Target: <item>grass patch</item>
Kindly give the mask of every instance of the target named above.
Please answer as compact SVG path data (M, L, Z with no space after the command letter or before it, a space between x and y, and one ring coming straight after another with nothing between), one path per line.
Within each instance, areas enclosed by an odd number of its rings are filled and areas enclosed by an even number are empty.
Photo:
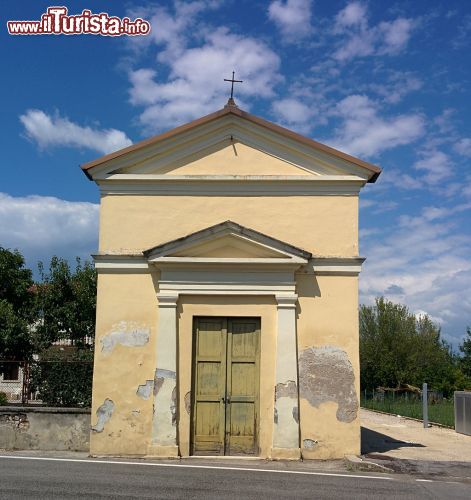
M365 408L403 416L410 417L422 420L422 402L419 400L407 400L404 398L386 398L382 399L361 399L361 406ZM435 404L429 404L428 410L430 422L438 423L449 427L454 428L454 404L453 400L445 400Z

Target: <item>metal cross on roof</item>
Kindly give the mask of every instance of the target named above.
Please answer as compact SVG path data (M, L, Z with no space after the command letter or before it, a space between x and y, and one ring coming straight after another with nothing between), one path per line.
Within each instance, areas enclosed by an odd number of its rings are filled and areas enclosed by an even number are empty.
M240 80L236 80L234 79L235 73L233 70L232 75L232 79L224 79L224 81L229 82L231 82L231 93L229 101L233 101L233 97L234 83L241 83L244 81Z

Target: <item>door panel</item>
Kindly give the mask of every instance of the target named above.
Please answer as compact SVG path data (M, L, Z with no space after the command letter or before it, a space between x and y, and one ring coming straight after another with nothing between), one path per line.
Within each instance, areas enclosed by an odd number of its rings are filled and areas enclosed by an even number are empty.
M193 387L194 398L192 420L192 453L197 454L253 454L257 452L257 439L259 400L259 364L260 320L256 318L197 318L195 322L195 337Z
M225 392L226 355L226 345L227 341L226 322L218 317L211 319L200 319L197 324L195 339L196 344L194 374L195 386L193 392L194 396L192 429L193 433L193 454L224 454L225 410L223 397Z
M228 341L227 364L227 391L230 396L230 403L226 408L226 454L236 455L245 454L253 454L257 453L258 398L259 378L258 374L259 354L259 320L255 318L236 318L228 320L228 330L230 334Z

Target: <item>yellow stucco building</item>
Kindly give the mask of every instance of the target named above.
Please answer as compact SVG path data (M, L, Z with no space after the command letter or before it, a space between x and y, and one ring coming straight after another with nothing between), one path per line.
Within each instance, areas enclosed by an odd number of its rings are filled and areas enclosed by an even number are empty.
M360 452L359 395L358 279L363 259L358 254L358 195L362 186L377 179L381 169L242 111L230 100L222 110L82 166L87 176L98 184L101 193L99 253L94 257L98 275L97 317L91 440L91 454L166 457L197 455L253 455L265 458L337 458Z

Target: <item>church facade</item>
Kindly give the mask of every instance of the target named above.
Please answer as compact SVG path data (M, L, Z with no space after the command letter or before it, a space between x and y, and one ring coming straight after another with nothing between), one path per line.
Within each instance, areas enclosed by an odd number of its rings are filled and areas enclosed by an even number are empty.
M94 257L98 276L97 314L91 440L91 455L170 457L197 455L242 455L286 459L337 458L360 452L359 393L358 277L363 260L358 251L358 196L362 186L377 179L381 169L245 112L230 101L222 110L82 166L87 176L97 183L101 193L99 251Z

